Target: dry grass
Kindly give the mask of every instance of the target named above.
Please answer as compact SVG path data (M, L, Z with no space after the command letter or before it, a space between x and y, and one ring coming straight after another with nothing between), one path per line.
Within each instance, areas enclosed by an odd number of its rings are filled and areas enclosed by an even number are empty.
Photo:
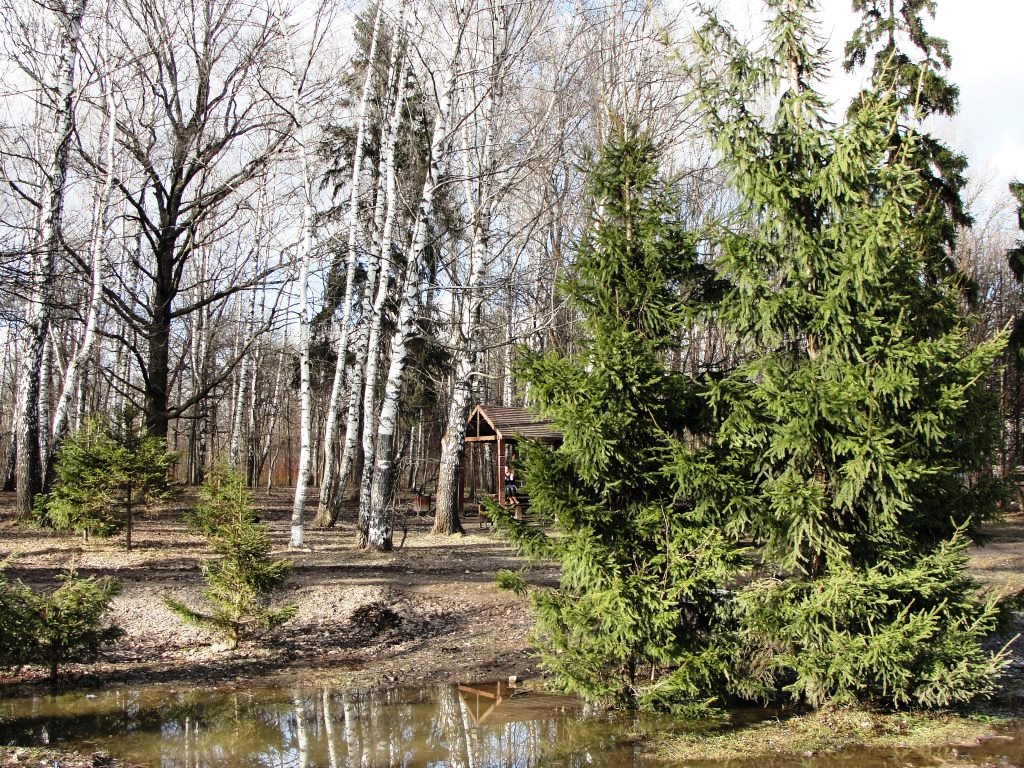
M997 722L991 718L977 718L947 713L913 714L904 713L884 714L861 709L835 708L781 720L773 719L737 729L729 729L709 734L655 735L642 740L650 745L648 753L651 758L675 762L749 760L790 755L795 756L837 752L854 746L867 749L917 749L947 745L966 746L975 745L982 739L995 736Z

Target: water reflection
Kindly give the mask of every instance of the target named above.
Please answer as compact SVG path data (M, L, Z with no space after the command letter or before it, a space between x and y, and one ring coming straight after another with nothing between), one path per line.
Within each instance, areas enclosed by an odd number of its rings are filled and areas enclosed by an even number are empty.
M66 743L82 750L102 748L117 756L148 765L170 768L203 768L207 766L297 766L301 768L444 768L529 768L533 766L639 766L629 745L618 742L606 724L580 719L580 704L572 698L522 692L504 682L483 685L441 686L424 689L394 689L358 695L332 689L183 691L164 688L40 697L0 701L0 743L24 745Z
M331 688L229 688L185 691L164 687L0 700L0 745L40 745L62 743L87 753L101 748L134 764L166 768L235 768L254 766L281 768L644 768L655 764L637 758L630 736L634 721L584 713L575 698L526 693L504 684L441 686L421 689L393 689L359 695ZM790 755L715 763L692 762L684 757L674 765L738 768L865 768L879 766L1024 765L1024 721L1007 730L1007 738L957 753L950 748L874 750L852 749L834 755ZM645 723L648 729L699 728L700 724L660 720ZM735 722L766 716L762 713L736 713Z

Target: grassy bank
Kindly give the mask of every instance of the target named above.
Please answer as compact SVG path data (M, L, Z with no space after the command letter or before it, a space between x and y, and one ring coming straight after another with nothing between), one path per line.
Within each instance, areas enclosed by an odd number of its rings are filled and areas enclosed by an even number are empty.
M997 736L997 726L1008 721L1006 717L983 714L930 713L880 713L862 709L828 708L817 712L780 719L770 719L739 728L729 727L715 732L695 734L675 734L653 733L639 734L647 757L670 762L754 760L784 756L809 756L836 752L853 747L868 749L915 749L947 746L974 746L984 739Z

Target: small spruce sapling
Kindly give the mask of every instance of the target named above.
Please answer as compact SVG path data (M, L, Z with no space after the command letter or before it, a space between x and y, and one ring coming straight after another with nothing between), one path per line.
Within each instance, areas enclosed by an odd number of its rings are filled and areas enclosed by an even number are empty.
M32 593L30 589L20 582L8 582L2 568L6 562L0 564L0 638L4 638L0 645L0 668L17 667L27 663L28 655L33 646Z
M124 633L118 626L104 625L102 620L109 607L110 601L121 592L121 584L110 577L97 577L79 578L74 571L69 571L62 579L62 584L50 594L34 595L33 602L35 618L35 660L48 666L51 679L56 679L58 665L71 661L91 661L96 658L102 645L113 641Z
M40 664L46 666L51 680L56 680L60 665L70 662L94 661L103 645L121 637L122 629L103 621L111 600L121 591L120 583L109 577L80 577L71 569L61 577L61 585L49 592L36 592L20 582L8 583L0 573L0 634L3 638L0 648L0 667L16 667L25 664Z
M131 413L125 413L112 428L96 420L88 421L83 428L62 443L56 461L56 481L52 492L39 497L36 507L39 520L59 530L71 530L81 533L86 537L90 534L104 538L125 530L127 551L132 549L132 534L136 515L150 503L169 497L172 492L167 475L177 456L166 449L165 439L149 436L137 426Z
M248 509L247 521L251 523L259 522L259 517L251 507L251 499L244 476L222 465L217 465L208 471L198 493L198 502L185 513L185 522L192 531L208 536L214 536L220 528L233 521L241 508Z
M294 616L296 609L294 603L275 608L270 606L273 593L281 587L291 568L289 560L270 558L271 545L265 525L256 521L251 504L251 497L241 478L235 473L214 472L204 486L198 511L193 510L192 522L204 531L217 557L203 561L202 570L207 585L203 591L207 610L196 610L169 596L164 597L165 604L185 621L219 632L228 638L233 648L260 630L269 630L281 625Z

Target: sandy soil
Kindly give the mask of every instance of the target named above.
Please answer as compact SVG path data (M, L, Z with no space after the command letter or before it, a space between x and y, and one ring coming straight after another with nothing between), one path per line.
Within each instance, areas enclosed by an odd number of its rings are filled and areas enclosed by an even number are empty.
M262 642L230 651L214 634L184 624L162 604L164 594L197 606L203 584L199 563L210 554L202 537L190 534L180 520L186 499L152 512L139 521L133 535L134 551L126 552L122 537L102 542L12 524L13 494L0 494L0 561L12 554L6 576L34 586L52 585L61 571L73 565L81 575L115 575L124 587L112 604L111 619L126 632L95 665L70 665L63 675L69 683L86 674L99 684L155 682L221 682L244 678L273 676L331 678L344 685L367 688L399 683L484 680L535 674L526 639L532 621L526 599L497 588L494 574L501 568L521 569L524 563L474 518L465 520L466 536L430 535L431 518L409 516L398 526L393 553L367 553L354 546L354 508L346 508L338 527L326 531L307 527L304 549L287 548L291 493L286 488L255 498L259 514L270 526L276 555L290 558L295 565L281 596L298 605L297 616ZM550 567L531 571L530 582L554 581L558 574ZM37 683L43 671L26 669L13 683ZM310 499L309 520L315 511L316 497Z
M77 536L15 525L11 519L13 494L0 493L0 562L9 557L6 576L36 587L51 586L62 571L72 565L83 575L113 575L122 582L123 591L113 602L111 618L126 634L106 650L98 665L69 665L63 674L69 683L86 674L102 683L202 681L217 682L256 676L328 676L343 684L367 688L398 683L483 680L536 674L527 638L532 622L527 599L497 588L494 574L501 568L521 569L527 566L497 537L471 517L464 521L466 536L432 536L430 518L409 516L399 523L393 553L367 553L354 544L354 507L346 507L336 529L320 530L306 526L306 547L296 550L287 548L291 490L277 489L254 500L262 520L269 523L276 555L291 559L294 567L282 597L299 605L294 619L261 642L230 651L214 634L184 624L163 605L162 596L170 595L198 607L203 584L199 563L210 554L202 537L189 533L180 519L188 498L152 511L136 523L133 552L125 552L123 538L84 541ZM972 570L982 581L1003 594L1024 590L1024 515L1016 515L989 529L989 542L972 550ZM533 567L526 576L532 584L555 583L558 571L551 567ZM31 669L1 682L37 682L44 671ZM312 517L317 499L311 494L308 517ZM398 617L382 615L381 608L390 608Z

